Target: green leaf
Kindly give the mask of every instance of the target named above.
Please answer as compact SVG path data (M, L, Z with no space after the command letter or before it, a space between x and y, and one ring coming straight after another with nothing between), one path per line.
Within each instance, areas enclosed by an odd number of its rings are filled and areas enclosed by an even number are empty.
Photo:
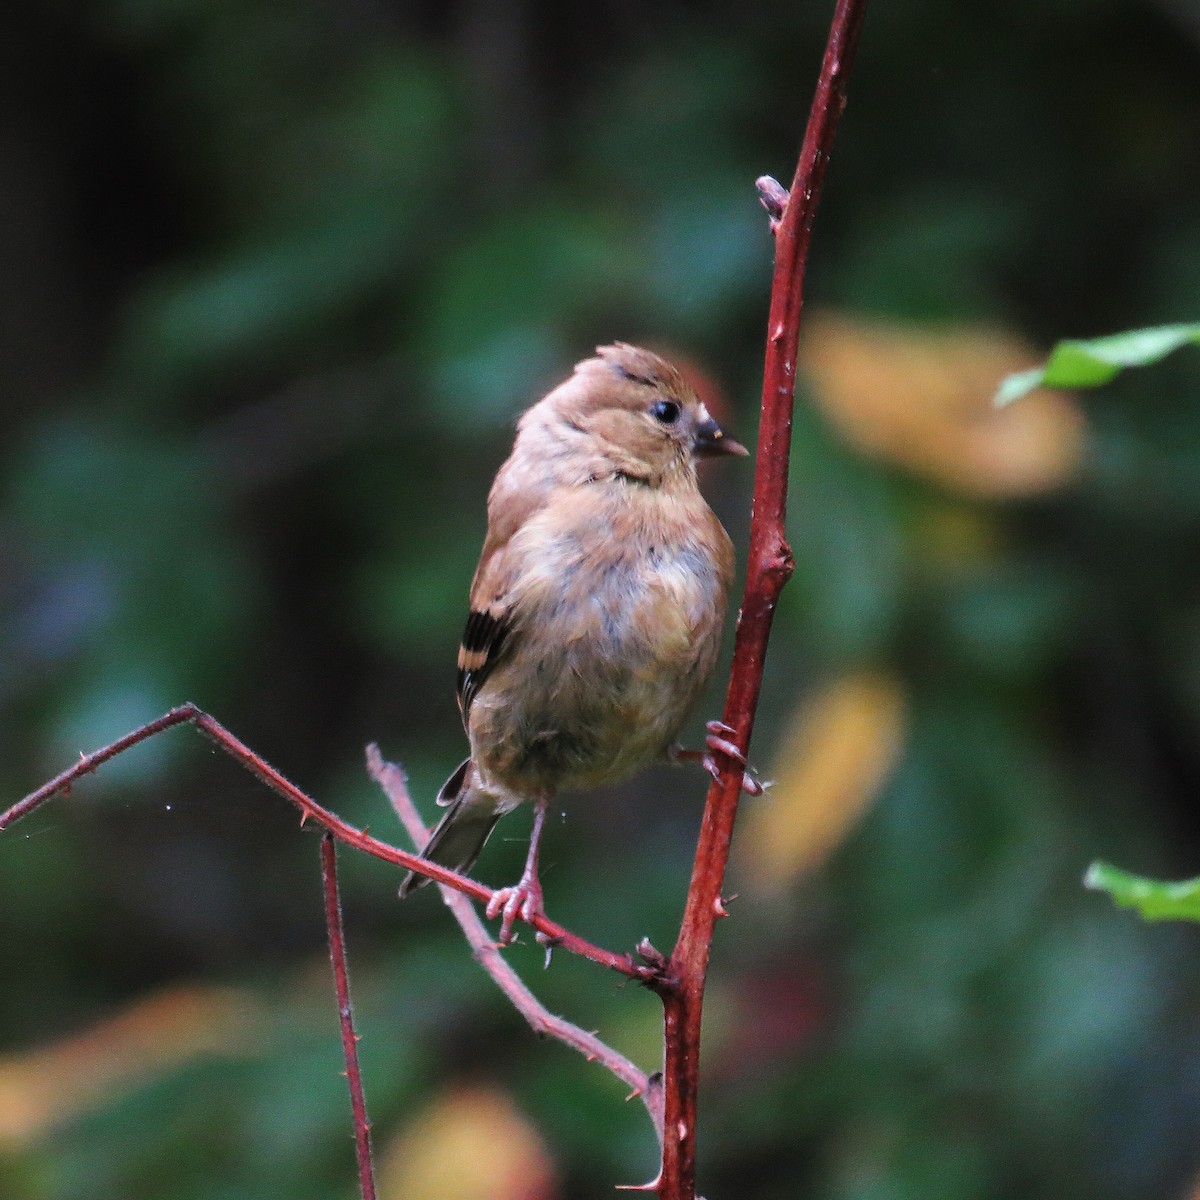
M1184 345L1200 342L1200 324L1177 324L1130 331L1085 341L1067 340L1057 343L1044 366L1007 375L1001 383L993 400L997 407L1005 406L1042 386L1072 388L1097 386L1108 382L1126 367L1151 365Z
M1129 873L1104 862L1095 862L1089 867L1084 880L1085 886L1093 890L1108 892L1119 906L1135 908L1145 920L1185 920L1200 921L1200 878L1179 882L1167 882L1152 880Z

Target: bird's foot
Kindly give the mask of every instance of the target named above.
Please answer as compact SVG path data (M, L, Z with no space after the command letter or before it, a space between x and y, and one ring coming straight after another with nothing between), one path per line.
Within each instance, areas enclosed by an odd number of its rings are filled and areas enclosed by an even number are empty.
M724 754L743 768L741 790L751 796L763 796L767 786L757 778L758 772L748 762L745 756L730 739L736 731L722 722L714 720L706 723L706 750L694 750L674 745L669 752L670 760L677 762L699 762L707 773L718 783L721 779L721 771L713 752Z
M518 918L530 924L538 917L545 914L542 888L536 875L524 874L516 885L497 889L488 901L485 911L488 920L501 916L501 926L497 940L499 945L508 946L514 939L513 927Z
M715 781L720 782L721 776L720 767L713 756L714 752L725 755L743 768L741 785L742 791L751 796L761 796L766 789L757 777L758 773L735 743L731 739L735 732L730 726L718 720L711 720L706 723L706 752L690 752L701 762L704 769Z

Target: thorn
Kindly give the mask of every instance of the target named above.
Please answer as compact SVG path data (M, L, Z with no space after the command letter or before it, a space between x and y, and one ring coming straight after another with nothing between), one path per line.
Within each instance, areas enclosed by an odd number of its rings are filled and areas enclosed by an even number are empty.
M301 828L304 828L309 818L310 814L306 810L302 810L299 823Z
M653 1181L640 1185L615 1185L615 1190L634 1192L644 1192L649 1193L658 1191L661 1172Z
M713 909L716 919L724 918L730 915L720 896L716 896L713 902Z
M764 175L757 179L755 185L758 192L760 201L768 214L770 230L774 233L778 228L789 200L789 191L770 175Z
M640 1086L634 1088L625 1098L625 1102L627 1103L632 1100L641 1096L645 1093L645 1088Z
M661 971L666 967L667 961L666 957L653 946L647 937L643 937L636 947L636 953L646 964L657 971Z

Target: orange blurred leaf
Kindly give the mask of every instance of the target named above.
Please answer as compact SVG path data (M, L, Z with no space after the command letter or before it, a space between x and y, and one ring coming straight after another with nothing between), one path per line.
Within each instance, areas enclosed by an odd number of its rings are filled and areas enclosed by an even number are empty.
M860 818L899 761L905 724L905 696L898 680L887 674L866 672L840 678L801 706L786 731L775 767L775 782L765 798L744 804L745 821L735 846L738 875L757 891L779 891L825 860Z
M813 386L816 402L844 440L866 455L888 461L952 489L981 497L1033 496L1060 487L1078 475L1086 448L1086 421L1074 395L1046 390L1034 392L1021 404L998 410L991 402L1000 378L1037 362L1039 355L1016 337L999 331L972 328L936 329L875 322L825 311L808 316L797 365Z
M538 1134L502 1091L484 1085L455 1087L436 1098L402 1132L384 1146L379 1163L379 1194L383 1200L551 1200L558 1192L553 1164Z
M145 997L90 1029L54 1043L0 1058L0 1140L30 1140L60 1122L108 1103L115 1091L127 1089L194 1059L212 1055L243 1055L255 1053L261 1014L250 992L231 988L179 986Z

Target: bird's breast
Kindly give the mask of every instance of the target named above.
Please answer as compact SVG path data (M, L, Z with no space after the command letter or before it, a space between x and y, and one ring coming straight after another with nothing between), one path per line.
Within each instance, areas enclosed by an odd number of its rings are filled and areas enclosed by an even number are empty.
M507 661L492 675L471 708L471 734L477 761L511 788L530 789L590 787L626 776L660 756L674 739L713 668L724 614L727 566L687 524L644 511L608 510L602 504L579 520L563 521L561 512L548 514L540 529L532 522L516 536L510 549L520 556L511 598L514 627L520 634Z

